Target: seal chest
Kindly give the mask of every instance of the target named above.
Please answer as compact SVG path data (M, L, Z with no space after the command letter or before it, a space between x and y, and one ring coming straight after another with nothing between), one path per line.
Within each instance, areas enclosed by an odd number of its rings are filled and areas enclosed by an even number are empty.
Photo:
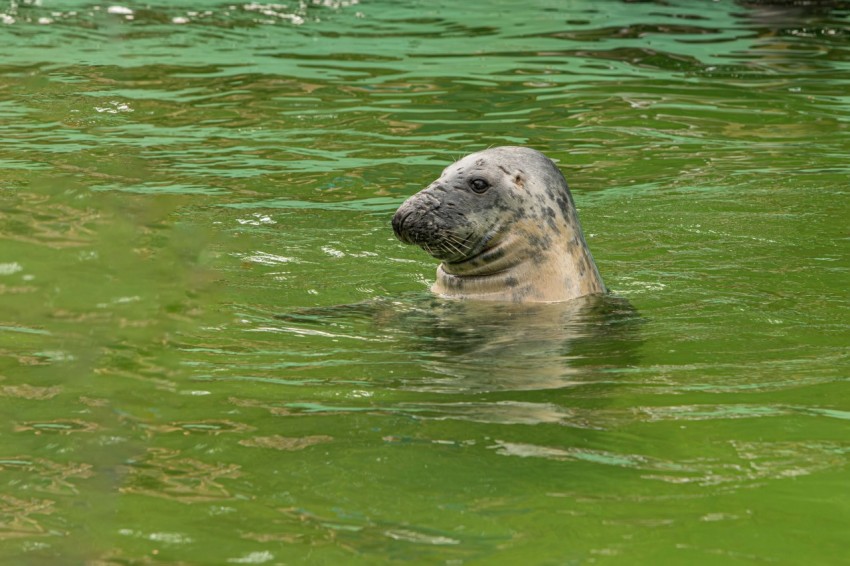
M438 179L403 203L392 218L395 235L404 243L418 245L441 262L432 291L445 297L518 302L550 302L565 301L586 295L606 293L606 289L584 238L571 194L563 176L555 164L540 152L525 147L498 147L471 154L447 167Z

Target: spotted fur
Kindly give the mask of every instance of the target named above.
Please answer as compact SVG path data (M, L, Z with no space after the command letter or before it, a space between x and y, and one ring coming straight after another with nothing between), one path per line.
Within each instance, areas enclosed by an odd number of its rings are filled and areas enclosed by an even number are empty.
M441 262L432 291L448 297L519 302L548 302L563 301L586 295L606 293L606 289L583 236L575 206L565 179L555 164L541 153L525 147L497 147L469 155L446 168L438 179L403 203L392 219L394 233L405 243L418 245ZM484 191L476 190L483 186L479 179L488 185Z

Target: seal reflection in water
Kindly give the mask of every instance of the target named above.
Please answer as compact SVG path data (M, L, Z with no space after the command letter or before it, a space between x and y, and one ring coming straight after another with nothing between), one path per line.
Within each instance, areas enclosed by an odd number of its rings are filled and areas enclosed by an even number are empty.
M441 261L432 291L444 297L519 302L560 302L587 295L604 294L606 290L583 235L573 200L565 179L555 164L540 152L525 147L498 147L468 155L445 169L439 179L403 203L392 219L394 233L405 243L416 244Z

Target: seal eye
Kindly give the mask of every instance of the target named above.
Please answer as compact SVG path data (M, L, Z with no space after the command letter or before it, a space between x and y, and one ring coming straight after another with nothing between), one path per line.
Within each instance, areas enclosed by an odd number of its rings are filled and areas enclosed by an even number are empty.
M470 188L475 192L480 194L486 191L491 185L485 180L481 178L473 178L469 183Z

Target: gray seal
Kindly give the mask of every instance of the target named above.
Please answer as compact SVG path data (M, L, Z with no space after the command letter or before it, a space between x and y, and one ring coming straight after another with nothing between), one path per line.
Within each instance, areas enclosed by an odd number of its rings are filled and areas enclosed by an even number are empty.
M606 289L584 238L573 199L562 173L550 159L538 151L523 147L496 147L468 155L444 169L441 176L426 188L406 200L395 213L391 223L396 236L404 243L418 245L442 263L438 266L436 281L430 289L437 295L452 298L518 302L561 302L588 295L605 293Z

